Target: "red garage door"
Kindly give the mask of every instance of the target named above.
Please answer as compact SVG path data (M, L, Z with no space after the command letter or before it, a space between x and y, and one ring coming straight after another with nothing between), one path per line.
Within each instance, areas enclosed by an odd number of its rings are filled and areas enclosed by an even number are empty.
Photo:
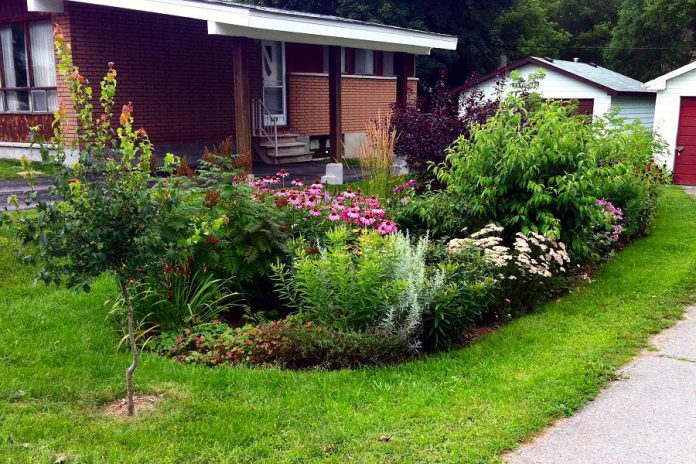
M677 148L682 150L677 155L675 159L674 172L674 182L678 184L696 185L696 97L682 97L681 104L677 142Z

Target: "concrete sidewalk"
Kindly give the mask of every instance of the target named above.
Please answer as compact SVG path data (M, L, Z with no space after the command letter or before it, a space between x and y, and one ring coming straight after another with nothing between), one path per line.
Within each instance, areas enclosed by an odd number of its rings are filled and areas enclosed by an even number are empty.
M594 401L573 416L554 425L531 443L505 457L505 462L512 464L653 464L657 463L680 464L696 464L696 306L690 308L685 319L672 328L656 336L652 341L658 350L644 353L620 371L622 380L613 383Z

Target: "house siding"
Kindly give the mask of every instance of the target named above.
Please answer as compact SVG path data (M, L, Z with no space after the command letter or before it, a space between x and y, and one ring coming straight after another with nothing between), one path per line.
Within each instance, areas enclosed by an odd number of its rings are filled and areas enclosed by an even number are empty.
M65 2L65 13L52 15L52 20L60 25L66 40L72 47L74 62L96 90L95 103L98 112L98 84L112 61L118 72L118 88L114 109L114 121L116 125L121 106L133 102L136 127L144 127L157 149L196 154L202 145L216 142L235 134L233 55L232 37L209 35L205 21L93 5ZM287 43L286 52L288 111L288 126L281 129L308 136L329 134L328 77L323 73L323 46ZM396 79L392 77L347 75L342 78L343 133L363 133L368 121L380 111L385 114L396 100ZM27 140L27 126L42 123L49 133L53 115L0 115L0 141L22 142ZM262 94L261 59L260 40L250 40L248 49L250 98L260 98ZM0 5L0 21L19 20L35 17L46 18L50 16L26 13L26 0L4 0ZM58 77L58 97L65 109L68 139L75 136L76 116L71 107L71 93L63 79ZM408 74L415 75L415 59L408 61ZM410 79L409 88L415 98L417 79ZM376 70L381 71L381 55L378 51L375 58Z
M82 73L94 84L98 83L107 69L108 62L114 62L118 72L118 90L116 99L115 112L119 112L122 105L133 101L135 124L146 128L153 142L159 144L220 140L234 133L234 112L232 58L232 38L208 35L205 22L181 18L66 2L65 7L74 61Z
M646 127L652 129L654 120L655 104L655 96L652 95L644 97L636 97L618 96L612 97L611 107L619 110L618 115L628 121L626 122L632 122L637 119Z
M593 116L600 116L606 113L611 107L611 97L605 92L590 85L550 69L544 69L546 74L544 79L540 83L538 91L544 98L553 99L590 99L594 100L593 111ZM488 98L494 98L497 89L496 84L496 79L491 79L476 86L477 88L481 89ZM521 77L526 79L533 73L539 70L539 66L528 64L517 69ZM504 92L510 91L507 87Z

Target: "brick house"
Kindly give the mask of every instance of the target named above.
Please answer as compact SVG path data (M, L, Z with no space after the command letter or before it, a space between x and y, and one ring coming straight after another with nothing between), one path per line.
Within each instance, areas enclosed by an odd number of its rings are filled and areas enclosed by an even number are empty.
M386 112L394 101L405 101L410 90L415 90L415 55L429 54L432 48L456 49L455 37L327 16L239 4L225 0L1 0L0 13L0 158L27 152L28 125L50 128L56 106L70 95L55 70L55 60L51 39L52 23L59 24L72 47L75 64L93 84L98 82L110 61L117 65L119 82L117 105L134 102L136 123L146 128L158 150L199 154L204 146L232 136L240 152L253 151L268 163L308 160L310 151L329 151L335 159L356 154L366 123L380 111Z

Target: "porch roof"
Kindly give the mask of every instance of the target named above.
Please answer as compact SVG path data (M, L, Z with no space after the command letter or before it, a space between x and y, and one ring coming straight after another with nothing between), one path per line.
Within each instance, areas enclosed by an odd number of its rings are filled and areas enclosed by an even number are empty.
M455 50L457 45L457 37L453 36L343 18L282 9L243 4L227 0L27 0L29 11L50 12L63 12L64 1L112 7L202 20L207 22L209 34L236 36L260 39L361 48L426 55L434 48L438 49Z

